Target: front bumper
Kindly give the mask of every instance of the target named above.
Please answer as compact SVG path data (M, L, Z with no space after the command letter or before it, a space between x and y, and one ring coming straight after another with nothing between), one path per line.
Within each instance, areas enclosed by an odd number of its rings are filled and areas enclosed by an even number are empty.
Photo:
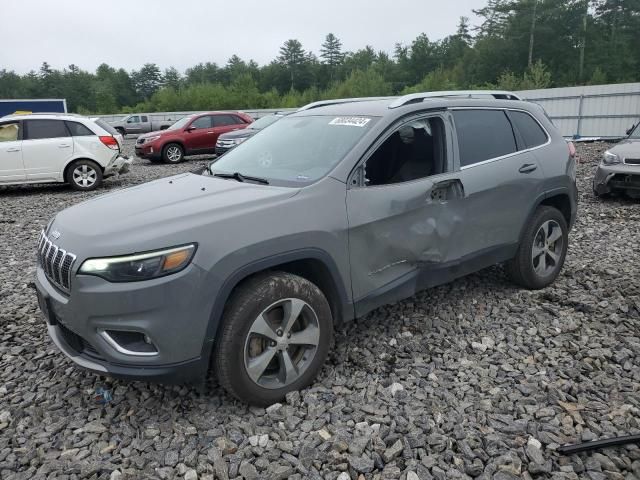
M117 174L123 174L129 172L133 159L129 157L121 155L119 155L104 169L104 176L106 177L111 176Z
M216 146L215 148L215 152L218 156L222 155L227 152L233 149L233 147L228 147Z
M147 380L165 383L190 383L200 381L206 377L209 361L202 355L211 306L197 298L198 285L204 273L193 263L183 271L171 276L148 281L125 284L109 283L97 277L75 276L70 295L63 294L49 281L42 268L38 267L35 281L39 305L45 316L49 335L58 348L77 365L103 375L139 380ZM119 351L104 335L104 331L131 332L148 335L157 350L156 354L146 356Z
M135 154L137 157L145 159L159 159L161 156L161 149L159 146L152 144L136 144L134 148Z
M607 165L600 163L595 173L593 181L593 189L596 194L601 195L607 194L616 191L625 191L640 194L640 165L617 164L613 165Z

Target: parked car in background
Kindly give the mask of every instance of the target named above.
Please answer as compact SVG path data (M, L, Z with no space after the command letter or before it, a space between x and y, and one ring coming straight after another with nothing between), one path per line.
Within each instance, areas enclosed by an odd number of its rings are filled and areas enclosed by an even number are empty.
M216 143L215 152L217 155L221 155L247 140L249 138L253 136L261 130L274 123L285 116L285 114L279 113L275 113L260 118L251 124L246 128L238 131L234 131L220 135Z
M77 190L92 190L98 187L106 177L127 172L132 160L120 154L122 137L105 122L71 114L42 114L11 115L0 118L0 184L9 185L28 183L41 183L66 182Z
M604 152L603 157L596 171L593 181L593 190L596 197L614 193L623 193L632 198L640 198L640 122L630 132L628 137L610 149Z
M541 289L553 283L562 269L577 208L576 163L567 143L540 108L508 92L433 92L373 101L347 100L319 102L287 116L210 164L201 174L185 173L96 198L59 212L41 233L35 284L49 334L60 350L79 365L104 375L172 382L202 381L212 366L222 387L245 402L267 406L310 384L325 361L331 345L334 326L362 316L380 306L412 296L417 292L504 261L509 278L526 289ZM61 266L50 258L51 248L72 258Z
M110 122L113 127L124 136L128 134L134 134L138 135L154 131L163 130L169 128L175 121L171 120L165 121L154 121L149 114L134 114L124 117L121 121Z
M135 152L138 157L148 159L153 162L177 163L182 162L185 156L211 153L215 153L216 143L219 135L229 132L247 128L254 121L250 116L240 112L209 112L191 115L178 121L166 130L153 132L139 136L135 146Z
M83 116L68 114L27 114L6 116L0 119L0 184L13 184L66 182L77 190L92 190L98 187L106 177L127 172L132 160L121 154L122 137L111 127L101 120L93 120Z

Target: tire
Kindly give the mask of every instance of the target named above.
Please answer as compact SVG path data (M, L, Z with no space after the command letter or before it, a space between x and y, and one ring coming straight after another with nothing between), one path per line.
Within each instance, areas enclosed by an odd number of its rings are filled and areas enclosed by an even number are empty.
M533 290L545 288L554 282L562 269L566 256L568 244L568 229L566 220L560 211L555 208L546 206L539 206L525 231L515 257L506 263L506 270L508 275L513 282L525 288Z
M184 158L184 149L179 144L175 143L170 143L163 147L162 154L162 158L165 163L172 164L176 164L182 162Z
M67 169L65 181L74 189L80 191L92 191L99 187L102 183L103 179L103 175L101 167L96 163L90 160L84 159L73 162Z
M221 326L213 353L213 365L221 385L231 394L240 400L253 405L266 406L282 400L288 392L298 390L310 384L325 361L332 342L333 332L333 319L327 299L316 285L301 277L283 272L271 272L248 279L237 288L225 307ZM293 311L299 311L298 315L286 315ZM299 342L310 342L304 347ZM287 318L292 320L287 327Z
M161 163L164 161L163 158L154 157L150 157L149 159L148 157L149 162L156 164Z

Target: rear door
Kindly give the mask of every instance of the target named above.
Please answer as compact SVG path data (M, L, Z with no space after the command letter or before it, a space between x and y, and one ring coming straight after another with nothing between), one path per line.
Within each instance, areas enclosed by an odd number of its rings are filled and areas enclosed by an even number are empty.
M26 178L24 170L22 147L22 139L21 122L17 121L8 121L6 122L0 122L0 183L9 183L23 180Z
M462 254L475 256L486 254L490 260L492 254L496 263L506 260L514 251L519 241L520 234L533 204L541 192L543 174L534 153L523 147L506 110L500 109L457 109L452 112L455 122L459 151L460 172L467 197L467 219L461 240Z
M213 117L210 115L206 115L194 119L191 123L185 130L184 138L185 140L185 145L188 152L203 152L215 148L215 136L213 125Z
M33 181L37 180L48 181L61 181L65 165L72 159L74 151L74 144L70 133L63 120L55 119L34 119L24 121L25 131L22 148L26 179Z

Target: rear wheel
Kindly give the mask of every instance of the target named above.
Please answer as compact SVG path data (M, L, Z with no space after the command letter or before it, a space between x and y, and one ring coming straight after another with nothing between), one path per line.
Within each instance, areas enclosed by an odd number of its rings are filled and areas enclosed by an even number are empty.
M216 340L213 362L221 385L229 392L244 402L259 405L269 405L283 399L286 393L303 388L311 383L327 357L333 334L333 319L327 299L316 285L301 277L281 272L253 277L238 288L226 306L221 331Z
M183 160L184 156L184 151L182 147L178 144L174 143L170 143L163 148L162 158L165 163L170 163L175 164L179 163Z
M528 289L542 289L553 283L559 274L564 263L568 246L568 229L566 220L560 211L554 208L546 206L540 206L536 211L524 234L515 257L506 264L506 272L514 282Z
M68 167L66 175L66 180L75 190L84 191L90 191L95 189L102 184L103 177L102 170L98 164L90 160L82 159L73 163Z

